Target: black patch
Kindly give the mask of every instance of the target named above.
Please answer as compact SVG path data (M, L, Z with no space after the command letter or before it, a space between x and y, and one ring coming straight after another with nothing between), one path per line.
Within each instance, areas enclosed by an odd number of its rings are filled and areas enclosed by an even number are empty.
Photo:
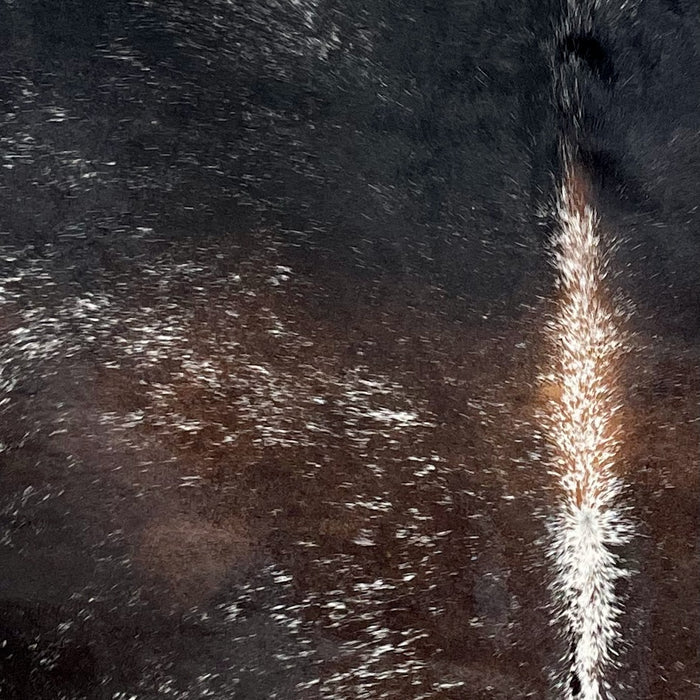
M678 16L682 16L686 13L686 9L682 7L680 0L664 0L664 3L670 10L672 12Z
M581 691L581 683L576 670L572 669L569 679L569 685L571 692L573 698L578 697ZM577 643L575 639L571 638L569 650L572 660L576 655Z
M608 52L602 44L595 38L589 35L568 35L561 44L561 51L564 58L574 56L583 61L597 78L606 83L611 84L615 82L616 76L613 64Z
M605 149L579 147L579 158L598 186L598 194L604 196L606 192L612 194L619 205L625 202L633 203L636 210L655 209L657 205L650 198L642 182L631 169L625 166L619 154Z
M569 683L571 691L573 697L577 697L581 691L581 684L577 673L574 670L571 675Z

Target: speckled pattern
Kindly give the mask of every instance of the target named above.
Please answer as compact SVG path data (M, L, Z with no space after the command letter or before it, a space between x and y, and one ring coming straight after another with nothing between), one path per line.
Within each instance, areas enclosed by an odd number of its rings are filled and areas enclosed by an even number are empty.
M545 251L554 216L551 88L543 42L559 9L554 3L250 1L5 1L0 2L0 475L0 697L14 699L454 699L550 697L549 670L566 652L550 629L546 524L555 500L538 415L548 397L537 376L548 360L543 334L554 282ZM621 458L637 535L618 554L634 572L616 591L624 602L617 699L700 697L698 657L698 285L696 96L687 84L700 70L693 48L700 37L700 17L693 3L657 1L610 19L605 40L615 66L615 86L591 95L591 146L603 173L597 185L601 218L620 240L610 284L635 303L621 379L626 433Z

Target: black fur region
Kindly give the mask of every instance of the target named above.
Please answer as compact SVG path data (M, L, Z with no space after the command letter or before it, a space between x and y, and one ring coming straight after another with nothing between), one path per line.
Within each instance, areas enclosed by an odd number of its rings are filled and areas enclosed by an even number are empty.
M583 34L578 35L570 34L564 38L560 46L561 58L576 57L586 64L593 75L606 84L614 84L616 77L613 62L609 53L600 41L591 35Z

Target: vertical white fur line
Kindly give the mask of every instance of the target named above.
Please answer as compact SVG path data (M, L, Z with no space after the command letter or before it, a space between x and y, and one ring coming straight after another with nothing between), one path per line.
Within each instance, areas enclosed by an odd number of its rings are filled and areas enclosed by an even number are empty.
M607 261L595 211L587 200L587 187L571 163L566 163L557 209L558 229L554 239L554 262L557 273L557 303L548 328L554 349L548 379L551 389L543 421L552 460L552 474L558 482L559 499L549 523L550 547L547 553L554 573L552 585L556 623L569 644L558 685L566 700L600 700L613 698L605 674L614 663L620 639L618 618L622 610L614 589L616 580L628 574L611 548L629 541L631 529L618 502L623 485L617 470L621 445L619 370L625 340L619 322L622 317L606 287Z

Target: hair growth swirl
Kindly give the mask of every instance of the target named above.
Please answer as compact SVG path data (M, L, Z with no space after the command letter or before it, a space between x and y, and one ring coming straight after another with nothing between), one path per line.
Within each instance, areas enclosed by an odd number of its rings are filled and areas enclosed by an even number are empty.
M557 501L548 522L549 540L547 555L551 572L553 623L564 638L566 652L555 673L557 696L572 700L610 700L613 696L608 674L614 666L621 641L619 619L623 607L615 592L615 582L629 574L614 549L630 540L633 531L620 500L624 490L619 463L624 441L621 417L620 363L625 350L624 313L608 285L611 251L616 243L600 228L581 145L584 117L583 83L591 79L608 83L613 79L613 67L596 34L596 16L601 4L593 0L567 0L556 35L552 62L556 104L560 112L559 152L560 168L551 251L556 278L553 310L548 323L549 358L544 377L552 388L542 416L542 425L549 451L549 467L556 484Z

